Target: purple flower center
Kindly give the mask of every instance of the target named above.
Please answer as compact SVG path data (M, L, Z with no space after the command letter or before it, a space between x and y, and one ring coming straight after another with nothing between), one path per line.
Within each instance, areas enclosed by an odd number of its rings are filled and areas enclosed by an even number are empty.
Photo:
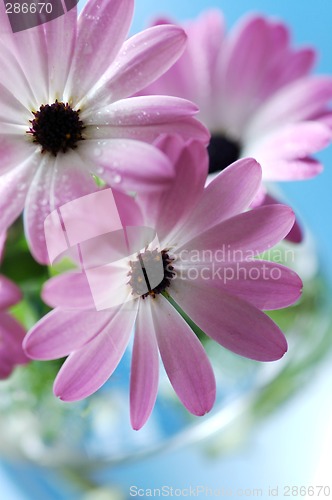
M213 173L224 170L227 167L234 162L239 159L240 155L241 147L239 143L221 134L213 134L210 141L208 148L209 160L209 173Z
M33 113L34 119L30 120L31 128L26 132L33 136L35 143L39 143L42 147L42 153L47 151L56 156L61 150L64 154L68 149L76 149L78 141L83 140L82 133L84 126L79 116L79 110L76 111L71 108L68 103L58 102L57 100L52 104L41 105L39 110Z
M169 256L166 249L161 252L157 250L151 251L147 250L143 253L139 253L137 256L137 261L130 261L131 270L129 273L130 279L129 283L132 288L132 293L140 296L144 299L148 296L155 298L156 295L162 293L166 288L170 286L171 281L175 276L174 267L171 265L174 259ZM152 289L149 282L155 282L160 275L160 261L162 258L162 261L164 276L158 285L153 288ZM148 288L149 292L146 292L146 288Z

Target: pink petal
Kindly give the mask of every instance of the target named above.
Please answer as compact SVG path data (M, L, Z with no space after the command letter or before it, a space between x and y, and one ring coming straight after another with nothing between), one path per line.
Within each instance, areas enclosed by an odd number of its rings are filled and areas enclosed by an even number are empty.
M20 64L13 56L13 50L10 49L10 44L13 39L12 36L12 31L11 27L8 27L8 36L5 38L6 42L1 44L0 57L0 63L1 71L0 78L1 86L5 87L23 106L28 107L28 104L35 100L27 78ZM6 91L1 90L1 111L3 111L3 103L5 100ZM0 22L1 28L3 31L4 26L3 22ZM6 22L8 22L8 17L5 13L6 18ZM14 80L15 82L15 86L11 85Z
M1 134L0 139L0 156L1 160L0 169L0 175L4 174L18 167L23 164L26 165L27 161L26 162L27 157L35 155L36 147L32 144L26 144L18 134ZM3 128L7 125L1 124ZM22 135L26 133L22 130Z
M4 276L0 276L0 309L6 309L16 304L22 299L22 295L21 291L17 285Z
M316 76L312 77L305 77L290 84L282 88L258 110L250 125L248 132L248 137L258 137L263 133L285 124L305 120L309 120L325 109L328 103L332 98L332 77L322 76Z
M150 142L154 142L161 134L177 134L181 136L183 140L198 140L207 145L210 139L210 134L205 126L199 121L192 117L186 117L188 118L179 119L161 124L150 124L142 126L137 125L122 127L100 126L98 131L97 131L92 134L98 138L108 138L111 136L114 138L126 138Z
M15 366L11 359L9 358L8 354L4 349L0 347L0 361L1 359L0 368L0 380L3 380L9 377L9 376L12 372Z
M136 430L140 429L145 423L149 417L154 406L157 394L159 373L159 364L158 347L154 331L154 325L151 311L150 300L140 301L139 310L136 325L134 344L132 358L130 384L130 405L131 425Z
M187 52L193 66L193 73L196 77L195 84L195 91L197 100L200 104L200 112L205 111L201 105L209 98L209 94L216 90L213 85L217 62L224 45L224 20L221 11L217 9L211 9L201 14L197 21L189 23L187 29L188 35ZM192 78L191 74L186 74L188 85L192 87Z
M288 63L286 65L284 60L283 70L278 80L278 86L280 87L292 82L309 74L313 68L316 58L316 51L309 47L297 50L290 54Z
M323 171L323 165L319 162L310 158L288 160L279 159L266 161L264 165L264 180L274 181L305 180L315 177Z
M90 395L96 391L104 384L114 371L122 357L128 343L137 312L137 307L138 303L133 307L124 311L120 308L110 322L88 345L81 349L72 353L65 362L58 374L54 383L54 394L62 400L67 401L74 401L82 399Z
M302 242L303 240L303 231L301 226L297 219L295 222L292 228L288 234L285 239L293 243L298 244Z
M268 23L263 17L252 17L243 19L235 28L227 40L225 59L225 68L224 66L227 95L232 101L239 97L243 101L247 101L248 93L250 94L257 84L257 79L268 60L269 53L268 36ZM245 95L242 94L245 90Z
M50 100L54 102L57 96L63 96L64 102L69 100L73 97L68 91L65 97L64 91L70 69L74 56L77 31L77 8L73 8L64 15L44 24L47 45L49 72L49 92Z
M76 102L79 102L86 94L98 81L101 78L115 58L123 43L128 32L133 12L133 8L134 4L133 0L91 0L85 6L79 17L78 26L78 35L76 43L76 49L72 65L72 69L69 82L69 88L75 89Z
M38 262L48 264L49 260L45 239L44 228L44 222L46 218L53 210L67 202L93 192L97 190L97 186L88 172L85 165L75 152L63 154L58 155L55 159L50 156L43 156L38 170L30 186L27 196L24 215L24 219L26 235L32 254Z
M224 347L240 355L259 361L272 361L281 358L287 350L287 342L282 332L272 320L257 308L242 299L232 296L211 287L202 289L192 281L189 285L186 281L177 280L170 290L171 295L195 323L208 335Z
M203 347L198 339L185 321L173 307L162 296L151 303L151 309L160 353L168 376L176 393L181 401L188 410L195 415L200 416L210 411L214 403L216 394L215 379L211 366Z
M230 134L237 134L243 130L247 120L253 111L253 103L257 104L261 83L265 75L265 70L272 56L271 51L269 27L268 23L264 18L257 16L244 18L235 28L226 40L220 68L219 85L221 99L217 110L227 117L227 128Z
M182 230L185 235L186 240L200 234L231 217L247 209L254 197L261 184L261 167L256 161L250 158L244 158L234 163L222 172L205 188L201 199L197 205L192 207L190 214Z
M94 97L95 101L113 102L132 95L157 78L174 64L183 51L185 46L186 38L185 32L180 28L175 26L158 26L148 29L132 37L125 42L116 60L116 62L110 70L107 81L97 93Z
M31 155L24 163L18 164L18 166L5 174L1 175L0 188L0 212L1 214L0 231L4 231L13 223L23 210L27 194L34 175L36 171L37 167L36 161L38 157L39 153Z
M332 137L331 130L326 126L321 123L312 121L307 121L294 124L283 127L264 137L264 139L257 144L257 149L251 150L253 155L259 159L263 166L263 175L265 174L264 169L264 162L280 159L291 160L299 158L303 158L319 151L327 146L331 141Z
M73 308L76 309L94 309L94 303L90 287L85 274L81 272L67 272L49 279L44 285L42 292L42 298L50 307L59 307L67 309Z
M210 10L205 12L195 21L187 23L184 26L188 35L186 50L180 60L164 75L150 87L153 94L162 94L173 95L186 98L198 104L200 111L200 117L202 121L208 123L212 126L211 120L215 113L211 102L217 90L214 84L219 80L215 76L218 58L223 47L224 29L224 23L220 11L216 10ZM196 81L193 86L193 79Z
M204 266L198 266L196 262L188 263L181 269L181 278L186 279L188 286L194 269L195 268L199 270L197 277L195 273L195 284L203 290L215 288L230 295L233 295L250 303L259 309L266 310L280 309L288 306L296 302L301 295L302 286L302 282L298 275L293 271L275 262L263 261L256 259L252 261L232 262L225 263L216 261L208 263L204 263Z
M2 231L1 233L0 231L0 262L2 261L3 255L4 247L7 235L6 231Z
M85 141L80 148L79 152L82 159L88 159L92 167L92 171L113 187L128 191L136 191L139 187L144 191L150 191L168 184L170 179L174 175L173 167L167 157L154 147L138 140L128 139L107 139L102 141L94 139Z
M24 364L28 362L28 359L25 354L22 347L22 342L25 336L25 331L21 324L11 316L5 312L0 312L0 379L1 377L1 372L2 358L13 366L16 364Z
M134 126L162 125L171 121L175 121L196 114L198 110L197 106L189 101L179 98L167 96L139 96L120 100L113 103L106 107L103 107L97 114L90 109L82 112L82 118L88 125L107 126L124 128Z
M288 234L285 239L294 243L301 243L303 239L303 235L301 225L296 219L292 228ZM257 197L254 201L255 205L254 204L250 205L253 207L255 206L275 204L280 204L281 202L269 194L265 191L266 190L262 191L259 200Z
M127 195L113 188L112 191L119 214L121 221L123 227L132 226L143 226L143 217L135 198Z
M171 158L173 158L175 173L175 177L170 187L162 192L153 192L148 196L142 196L138 195L138 201L141 206L145 216L145 220L153 227L158 221L157 228L159 238L163 238L176 228L191 211L198 201L203 192L204 184L208 170L208 157L205 147L199 142L192 141L184 144L179 137L173 136L166 136L158 141L158 147Z
M27 126L29 125L28 120L33 117L33 116L25 106L21 102L18 97L13 94L9 86L9 89L4 86L0 82L0 119L2 131L2 135L5 126L9 123L12 124L17 125L16 130L16 135L22 132L22 136L29 127ZM26 129L21 130L21 126L23 125L25 120L27 124ZM21 137L21 144L24 144ZM10 137L5 139L8 141ZM1 139L2 142L4 139Z
M61 308L57 308L52 311L42 318L29 332L25 338L23 346L27 355L33 359L46 360L61 358L67 355L73 351L81 348L95 337L99 335L109 323L114 315L114 311L102 311L88 310L82 311L68 310Z
M48 55L45 34L43 25L39 25L31 29L27 29L16 33L10 37L7 37L7 43L12 44L13 55L21 67L36 102L25 102L26 106L30 108L39 107L41 103L48 102Z
M176 251L180 254L182 249L189 252L192 250L202 252L207 250L212 251L219 251L218 256L222 255L225 262L243 260L247 260L255 256L272 247L280 241L288 234L294 223L294 214L291 208L283 205L269 205L259 207L239 215L233 217L215 226L184 244L185 234L181 235L182 239L182 246Z

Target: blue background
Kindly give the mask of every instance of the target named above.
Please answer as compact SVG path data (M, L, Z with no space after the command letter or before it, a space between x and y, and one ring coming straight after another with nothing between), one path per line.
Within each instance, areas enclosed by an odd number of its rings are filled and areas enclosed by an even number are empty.
M225 459L221 457L212 458L202 454L201 445L190 446L124 467L115 467L108 476L109 483L122 486L126 492L124 498L129 498L128 489L131 484L145 488L152 488L167 485L178 487L202 484L211 488L224 487L264 488L290 484L307 484L315 475L314 470L324 455L324 443L332 444L330 429L331 425L332 408L330 392L331 382L330 360L318 370L309 386L304 387L301 393L260 427L245 448ZM170 15L178 20L189 19L208 7L218 7L223 10L229 27L243 14L254 11L278 17L287 22L291 28L295 45L312 45L320 51L316 72L332 74L332 3L328 0L253 0L201 1L194 0L182 2L178 0L137 0L132 32L137 31L147 26L149 20L160 14ZM332 258L331 254L332 234L331 216L332 212L332 146L318 155L325 165L325 172L314 180L283 184L284 191L316 237L326 271L332 281ZM29 468L14 468L4 463L0 469L0 497L7 500L75 498L64 483L58 488L56 477L45 473L42 480ZM322 475L323 484L327 484L331 477Z

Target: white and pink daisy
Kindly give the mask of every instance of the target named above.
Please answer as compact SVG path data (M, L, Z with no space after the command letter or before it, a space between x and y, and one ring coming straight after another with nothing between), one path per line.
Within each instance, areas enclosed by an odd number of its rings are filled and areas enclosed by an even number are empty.
M54 208L70 200L84 195L97 189L92 174L102 178L108 185L115 185L124 190L156 188L164 183L173 173L167 158L150 144L161 132L176 131L184 137L195 137L208 143L209 134L203 125L192 117L197 111L196 105L180 98L157 96L127 98L157 78L172 65L184 50L186 39L185 31L175 26L163 26L151 28L125 41L133 13L134 0L89 0L78 18L76 8L56 19L36 27L12 34L4 3L0 5L0 207L0 230L6 230L25 208L24 215L26 235L34 257L43 264L48 260L42 225L46 217Z
M26 364L29 360L25 354L22 347L22 342L25 335L25 331L21 324L16 321L6 310L16 304L23 298L20 289L14 283L4 276L0 274L0 379L5 379L11 374L16 365L22 364ZM3 232L0 236L0 262L1 260L6 236Z
M143 426L153 409L158 389L159 353L166 371L176 393L186 408L195 415L204 415L214 404L216 387L212 368L202 345L180 312L179 307L209 336L226 348L240 355L260 361L271 361L281 358L287 350L287 342L281 330L262 310L277 309L293 304L301 294L301 280L294 272L278 264L254 258L284 238L295 222L291 208L280 205L259 207L245 213L261 184L261 168L254 159L242 159L226 169L204 189L209 160L201 142L191 142L184 147L177 137L166 137L159 140L159 147L174 161L176 174L173 185L162 194L150 193L141 204L141 212L133 201L117 205L124 226L145 226L155 228L159 240L141 242L137 250L118 260L100 267L95 276L105 297L113 297L118 306L97 311L86 274L70 272L48 280L43 291L43 299L55 308L35 325L25 338L24 349L31 358L45 360L68 356L55 381L54 392L63 401L72 401L87 397L100 388L112 374L124 353L135 325L131 372L130 402L132 427L138 429ZM163 277L153 289L149 283L150 267L153 261L159 270L162 263ZM110 206L104 207L105 220L109 219ZM239 265L243 270L236 274Z
M332 80L330 76L313 75L311 71L316 57L315 51L310 48L295 49L291 46L289 30L282 22L260 16L248 16L239 22L228 35L225 31L224 20L219 10L204 12L198 19L184 25L188 36L188 42L185 52L169 71L145 89L144 93L164 93L189 99L196 103L200 109L199 117L209 129L212 136L209 147L210 173L217 172L241 157L253 157L262 165L263 181L286 181L308 179L317 175L323 167L312 155L327 146L331 140L331 111L329 104L332 97ZM298 229L292 233L295 240L300 237ZM260 192L258 201L262 202L264 192Z

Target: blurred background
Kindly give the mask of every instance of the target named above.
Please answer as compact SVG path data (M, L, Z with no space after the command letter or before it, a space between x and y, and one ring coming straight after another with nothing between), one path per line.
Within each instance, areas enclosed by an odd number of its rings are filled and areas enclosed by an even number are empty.
M203 488L201 496L220 497L260 496L265 499L271 496L286 498L287 487L330 486L332 491L330 468L332 444L332 410L331 391L332 371L331 354L325 356L310 364L310 371L289 398L280 398L280 404L253 422L243 407L235 406L220 415L216 414L194 435L188 435L184 440L177 440L150 456L96 470L93 474L93 482L87 479L85 493L77 486L75 477L63 476L63 471L45 468L41 470L28 463L11 461L4 456L0 463L0 498L7 500L80 498L96 500L101 499L127 499L133 496L149 497L148 489L167 487L177 490L173 495L189 496L190 488ZM332 74L332 41L331 28L332 4L324 0L293 2L282 0L219 0L194 0L188 3L175 0L137 0L132 34L144 28L157 16L166 15L178 21L193 18L208 7L218 7L223 11L229 28L243 15L249 12L257 12L280 18L291 27L294 46L311 45L320 52L315 72ZM318 155L326 169L318 178L308 181L283 184L282 190L301 216L311 234L321 262L322 275L326 278L327 286L325 292L329 300L332 280L332 223L332 146ZM312 325L313 351L321 340L321 317ZM332 312L331 303L328 299L325 311L327 322ZM303 490L302 498L311 496L308 490ZM214 431L221 425L224 429L219 433ZM329 496L327 488L320 496ZM300 492L295 494L290 490L290 496L300 496ZM328 352L329 341L323 347ZM286 377L282 384L288 384Z

